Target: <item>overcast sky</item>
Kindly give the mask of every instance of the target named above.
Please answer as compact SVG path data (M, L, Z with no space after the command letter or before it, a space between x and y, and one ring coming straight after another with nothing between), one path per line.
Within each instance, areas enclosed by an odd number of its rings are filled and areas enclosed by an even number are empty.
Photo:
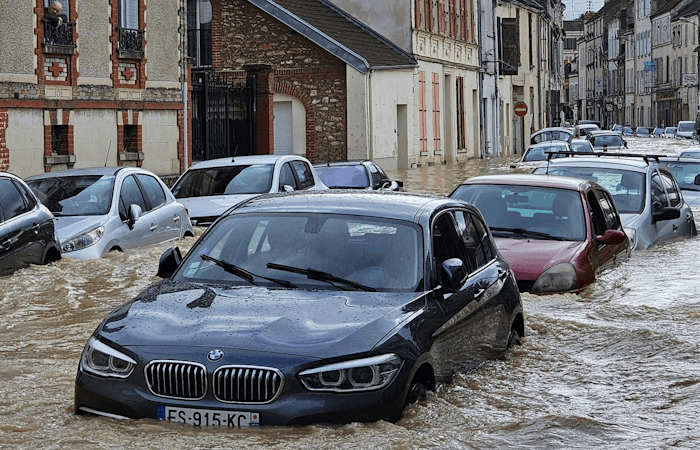
M604 0L562 0L566 6L564 13L564 20L572 20L578 18L582 14L587 11L597 11L604 5Z

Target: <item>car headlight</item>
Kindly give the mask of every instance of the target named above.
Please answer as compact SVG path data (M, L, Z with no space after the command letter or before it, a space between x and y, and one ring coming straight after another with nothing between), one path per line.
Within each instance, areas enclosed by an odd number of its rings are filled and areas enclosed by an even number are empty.
M577 275L574 267L571 263L567 262L555 265L548 269L540 275L534 284L532 289L532 293L539 293L562 292L574 290L578 288Z
M629 239L630 245L630 250L634 250L636 248L637 242L637 234L636 229L627 227L623 227L624 232L626 233Z
M100 226L87 232L77 236L61 244L61 248L62 252L71 252L83 249L92 246L100 240L104 234L105 229L104 226Z
M81 357L80 367L82 371L104 377L127 378L134 370L136 366L136 361L124 354L91 337L86 345Z
M332 364L308 370L302 371L299 375L300 380L306 388L312 391L353 392L381 389L391 383L398 373L403 363L402 359L394 354L387 354L378 356Z

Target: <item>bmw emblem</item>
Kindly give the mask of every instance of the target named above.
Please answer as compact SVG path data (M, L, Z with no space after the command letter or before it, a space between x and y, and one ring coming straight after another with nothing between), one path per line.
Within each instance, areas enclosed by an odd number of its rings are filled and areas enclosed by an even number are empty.
M223 351L222 351L218 349L213 349L215 350L212 350L208 353L207 358L209 361L214 362L221 360L224 355Z

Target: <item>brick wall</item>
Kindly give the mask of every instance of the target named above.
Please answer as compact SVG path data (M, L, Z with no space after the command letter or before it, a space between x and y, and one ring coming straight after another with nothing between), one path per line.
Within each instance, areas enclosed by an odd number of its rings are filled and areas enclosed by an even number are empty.
M347 159L347 91L345 63L297 33L292 33L290 29L244 0L223 0L211 3L214 8L213 18L220 17L220 26L214 26L212 40L214 68L220 70L241 70L247 64L265 63L274 66L274 92L283 92L297 97L307 108L307 157L314 161Z

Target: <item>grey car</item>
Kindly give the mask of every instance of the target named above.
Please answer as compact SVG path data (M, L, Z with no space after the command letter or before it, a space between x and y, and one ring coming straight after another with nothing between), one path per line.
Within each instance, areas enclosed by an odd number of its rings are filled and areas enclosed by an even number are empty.
M593 180L604 186L612 195L621 217L623 225L632 243L632 249L641 250L647 249L659 243L682 237L697 235L692 209L684 200L679 187L672 173L660 164L658 157L636 154L616 154L598 153L596 157L587 156L567 158L553 160L539 166L533 173L571 176Z
M193 235L193 229L185 207L177 201L164 183L154 174L144 169L128 167L106 167L67 170L36 175L26 179L27 184L56 217L56 228L63 255L81 259L99 258L111 250L124 250L172 241Z
M687 157L667 157L665 158L659 158L660 162L670 171L673 173L680 188L684 199L691 207L700 207L700 159Z
M55 234L54 217L48 209L42 205L28 187L20 178L5 172L0 172L0 276L8 275L19 269L32 264L44 264L61 258L60 252Z

